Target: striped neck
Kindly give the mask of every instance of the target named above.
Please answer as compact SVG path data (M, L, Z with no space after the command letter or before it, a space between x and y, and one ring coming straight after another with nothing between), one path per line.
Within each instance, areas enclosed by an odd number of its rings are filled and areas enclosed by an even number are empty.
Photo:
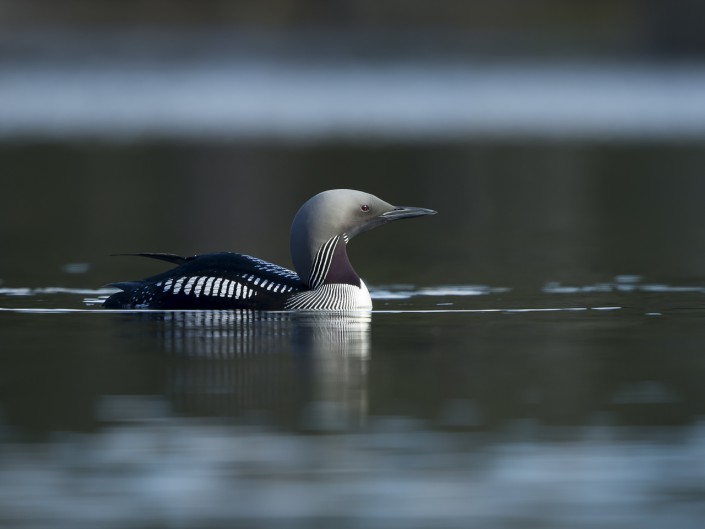
M334 236L320 246L315 256L308 282L309 289L316 289L325 284L348 284L360 287L361 283L361 279L353 268L348 258L346 250L348 239L347 234L343 234Z

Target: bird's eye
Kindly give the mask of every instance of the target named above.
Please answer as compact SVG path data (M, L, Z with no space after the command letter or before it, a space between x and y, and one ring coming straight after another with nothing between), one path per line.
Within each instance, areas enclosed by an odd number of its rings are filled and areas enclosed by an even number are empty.
M362 204L360 208L362 212L368 212L369 210L369 206L366 204Z

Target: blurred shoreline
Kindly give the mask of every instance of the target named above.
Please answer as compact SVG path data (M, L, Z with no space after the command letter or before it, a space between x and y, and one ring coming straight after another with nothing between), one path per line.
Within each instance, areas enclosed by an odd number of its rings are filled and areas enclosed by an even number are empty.
M421 54L424 40L404 32L368 39L326 32L215 32L123 31L19 32L0 37L0 140L96 140L110 142L154 140L259 140L289 143L459 141L481 138L495 140L686 141L705 139L705 62L648 60L623 57L610 60L543 58L483 58L436 51Z

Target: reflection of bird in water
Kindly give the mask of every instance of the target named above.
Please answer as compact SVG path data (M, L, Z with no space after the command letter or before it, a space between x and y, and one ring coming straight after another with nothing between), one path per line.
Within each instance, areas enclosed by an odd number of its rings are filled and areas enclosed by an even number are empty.
M367 411L367 363L369 358L371 313L364 312L178 311L150 313L148 323L169 358L165 382L167 391L179 409L201 415L235 415L255 411L264 411L277 419L298 426L302 419L308 428L350 427L363 421Z
M354 190L338 189L322 192L308 200L300 209L295 217L291 228L290 243L292 259L298 273L250 256L232 253L205 254L186 258L170 254L136 254L175 263L177 267L141 281L117 283L112 286L122 289L108 298L105 303L106 308L304 310L343 310L370 309L372 305L368 290L351 265L346 252L346 244L354 236L394 220L436 214L433 210L414 207L396 207L370 194Z
M369 348L369 328L371 317L369 312L272 312L248 310L224 311L169 311L149 314L149 319L160 321L161 328L159 333L165 350L181 357L214 359L221 358L232 358L289 351L302 353L323 351L327 354L341 356L366 356Z

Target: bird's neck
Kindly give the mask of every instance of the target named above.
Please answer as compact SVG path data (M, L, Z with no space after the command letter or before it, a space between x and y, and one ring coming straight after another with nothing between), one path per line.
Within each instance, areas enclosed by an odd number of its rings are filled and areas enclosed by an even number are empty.
M360 278L352 266L347 255L346 247L347 245L347 235L333 237L320 246L315 255L308 276L308 284L309 288L314 289L319 287L324 284L350 284L360 287L361 283Z
M343 284L350 284L360 287L361 283L361 279L352 266L349 260L346 249L347 245L346 241L341 238L338 242L333 253L330 267L328 273L325 278L324 284L330 284L334 283Z

